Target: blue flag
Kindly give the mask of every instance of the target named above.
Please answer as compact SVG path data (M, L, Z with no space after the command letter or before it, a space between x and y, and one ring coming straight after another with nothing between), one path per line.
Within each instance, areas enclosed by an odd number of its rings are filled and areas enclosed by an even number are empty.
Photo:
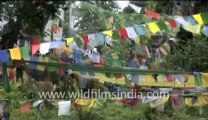
M188 21L192 24L190 25L196 25L197 24L196 21L191 17L193 16L188 16L186 17L187 21Z
M0 62L8 62L10 57L9 56L8 51L6 50L1 50L0 53Z
M139 36L145 35L144 27L141 25L137 25L134 27L136 32Z

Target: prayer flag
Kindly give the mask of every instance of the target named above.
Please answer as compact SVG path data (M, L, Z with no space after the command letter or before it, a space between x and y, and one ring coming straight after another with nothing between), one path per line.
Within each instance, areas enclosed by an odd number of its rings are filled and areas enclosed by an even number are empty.
M28 47L22 47L20 48L21 50L21 54L22 58L30 57L29 56L30 52L30 48Z
M113 31L111 30L105 30L107 31L103 31L103 34L111 36L113 35Z
M32 51L31 49L32 55L36 54L40 47L40 41L38 37L34 36L32 36L31 39L31 47Z
M198 24L202 25L203 24L203 20L202 19L201 14L196 14L192 16L194 17L193 18L197 21Z
M9 60L9 55L7 50L0 50L0 62L8 62Z
M129 3L129 5L135 12L140 13L142 8L133 4Z
M148 23L148 25L152 33L155 33L160 31L160 30L156 23L154 22L150 22L152 23Z
M19 48L12 48L14 49L9 49L11 58L13 60L21 60L21 53Z
M137 35L133 27L126 27L126 32L127 30L128 37L133 39L133 38L137 37Z
M129 38L128 37L128 34L125 28L120 28L119 31L120 36L125 39Z
M48 53L50 48L51 42L44 42L46 43L42 43L41 42L39 51L41 55L44 55Z
M176 28L177 26L177 25L174 19L168 19L167 21L171 26L172 28Z
M137 25L134 27L137 34L141 36L144 35L145 35L144 27L141 25Z
M66 38L66 45L70 45L68 44L70 43L75 39L72 37L68 38Z
M145 12L146 16L150 18L154 18L159 20L160 18L160 14L156 12L154 12L150 10L146 10Z

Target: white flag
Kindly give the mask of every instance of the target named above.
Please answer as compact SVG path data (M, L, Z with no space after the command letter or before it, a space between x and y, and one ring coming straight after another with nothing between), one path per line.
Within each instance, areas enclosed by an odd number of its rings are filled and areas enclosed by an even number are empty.
M138 13L140 13L142 8L137 6L130 3L129 2L129 6L133 9Z
M173 18L175 19L175 20L184 26L188 26L187 25L188 22L182 17Z
M61 101L59 102L58 103L59 107L58 112L58 116L63 116L61 115L70 116L70 113L71 101Z
M47 43L42 43L41 42L39 51L41 55L44 55L48 53L50 48L51 42L45 42Z

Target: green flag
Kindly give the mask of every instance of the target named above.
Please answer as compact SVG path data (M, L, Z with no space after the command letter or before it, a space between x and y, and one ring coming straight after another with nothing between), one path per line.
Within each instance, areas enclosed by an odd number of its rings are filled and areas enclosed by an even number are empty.
M49 72L53 72L58 70L58 67L51 66L47 66ZM57 63L57 61L52 59L49 59L49 63Z
M120 37L118 30L114 30L113 33L112 38L115 39L119 39Z
M83 40L82 42L81 37L77 36L76 37L75 35L74 40L79 48L81 48L83 45Z
M167 25L163 22L165 21L159 21L156 23L160 29L161 30L165 30L167 33L168 31Z
M6 63L3 63L2 68L2 74L3 82L3 86L6 92L9 92L10 89L9 84L9 80L7 72L7 67Z
M204 24L208 24L208 12L204 12L206 13L202 13L202 17Z
M30 53L30 48L28 47L21 47L21 57L24 58L29 57Z
M201 73L199 76L198 74L194 76L195 78L195 80L196 86L200 87L198 86L202 86L202 84Z

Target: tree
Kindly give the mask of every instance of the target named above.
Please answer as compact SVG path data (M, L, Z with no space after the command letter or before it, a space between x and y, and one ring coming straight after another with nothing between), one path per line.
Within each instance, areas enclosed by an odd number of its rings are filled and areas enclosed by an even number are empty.
M58 8L64 5L66 1L9 1L5 2L1 2L1 18L9 22L4 26L4 28L2 32L2 42L1 40L2 49L8 48L12 48L14 44L17 40L19 35L20 35L20 30L24 31L24 33L31 35L35 35L43 37L44 36L43 29L48 19L53 18L58 11Z
M107 18L111 17L111 15L115 13L112 12L115 11L116 7L113 2L114 1L96 1L92 2L82 2L80 3L80 7L75 9L73 14L75 15L78 21L75 25L76 28L78 28L78 32L77 33L83 34L94 33L98 31L102 31L107 29L106 28L105 24L103 24Z

